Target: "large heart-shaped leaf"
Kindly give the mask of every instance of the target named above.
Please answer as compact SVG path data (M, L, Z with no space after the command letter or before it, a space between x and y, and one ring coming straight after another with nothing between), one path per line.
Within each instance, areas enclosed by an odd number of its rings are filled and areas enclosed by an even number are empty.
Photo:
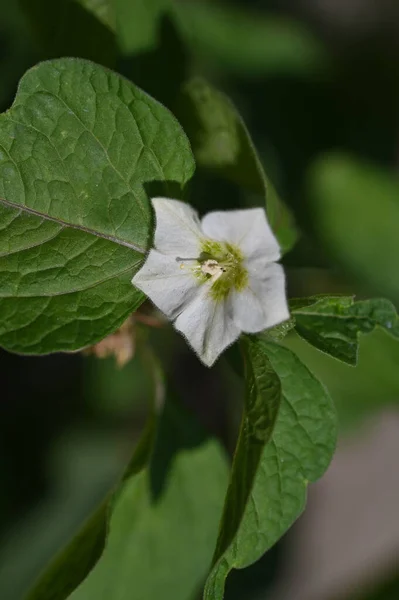
M290 302L291 310L295 320L295 327L298 334L314 346L324 352L351 365L356 365L358 357L359 333L370 333L377 326L382 328L394 337L399 338L399 319L394 306L390 301L383 299L373 299L355 302L353 297L339 296L312 297L295 299Z
M144 298L130 283L148 248L152 222L148 193L175 196L192 176L194 164L188 141L177 121L167 109L120 76L90 62L73 59L61 59L44 63L30 70L21 81L13 107L0 118L0 309L2 316L0 327L0 344L10 350L26 353L42 353L77 349L97 341L118 327Z
M321 384L289 349L274 343L248 337L243 340L244 355L246 364L246 399L240 434L233 465L232 473L214 559L214 565L206 585L204 600L222 600L225 578L231 569L246 567L255 561L280 538L304 509L308 482L314 481L322 475L330 461L335 447L336 435L336 421L335 412L327 392Z

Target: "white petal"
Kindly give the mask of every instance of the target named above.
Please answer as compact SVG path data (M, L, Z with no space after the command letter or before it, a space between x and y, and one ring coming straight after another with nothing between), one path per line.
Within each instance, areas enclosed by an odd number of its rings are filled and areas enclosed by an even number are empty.
M232 292L229 298L230 308L234 322L243 332L253 333L261 331L272 327L288 319L289 315L285 289L285 278L283 269L280 264L272 263L265 268L261 279L253 276L249 272L249 284L247 288L241 292Z
M186 258L196 258L199 256L202 236L198 215L196 211L186 203L176 200L161 198L153 198L152 203L155 211L156 223L154 239L154 245L156 249L163 253Z
M273 262L279 259L280 255L280 249L277 241L266 218L265 210L258 208L232 211L224 212L213 212L206 214L201 223L203 233L208 237L218 241L226 241L238 246L247 258L252 258L261 257L268 262Z
M199 290L198 285L198 281L193 274L188 268L180 269L180 263L174 257L160 253L156 250L151 250L144 265L136 274L133 278L132 283L147 295L157 307L167 315L170 319L174 319L183 310L186 305L192 301Z
M211 366L222 352L237 339L240 333L239 329L233 322L227 311L226 303L222 302L215 302L209 295L209 286L204 285L200 287L200 292L193 301L183 311L176 320L174 324L177 330L184 334L188 342L195 351L202 362L207 366Z

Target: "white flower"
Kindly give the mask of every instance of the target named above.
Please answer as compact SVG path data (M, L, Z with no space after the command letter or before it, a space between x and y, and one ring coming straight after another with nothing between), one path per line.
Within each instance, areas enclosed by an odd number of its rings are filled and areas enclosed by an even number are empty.
M174 322L175 328L182 333L205 365L211 366L222 352L238 338L241 332L255 333L274 326L289 318L285 289L285 280L283 268L275 262L280 258L280 249L266 218L265 211L260 208L209 213L200 221L196 212L188 205L180 201L156 197L151 201L155 210L156 222L154 241L155 248L150 251L144 265L134 277L132 283L146 294L161 311Z

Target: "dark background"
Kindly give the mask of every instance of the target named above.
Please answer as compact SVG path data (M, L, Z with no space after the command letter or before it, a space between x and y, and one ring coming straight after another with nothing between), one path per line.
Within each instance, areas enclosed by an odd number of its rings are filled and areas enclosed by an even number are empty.
M158 45L133 56L118 56L111 32L73 2L47 3L48 23L38 27L44 2L8 2L0 1L0 107L3 112L11 105L18 81L27 68L45 58L69 55L88 57L122 72L173 109L179 82L191 71L203 73L235 100L252 135L268 173L291 208L303 233L298 246L285 257L290 296L344 291L380 293L344 263L323 240L308 197L307 174L315 159L329 150L345 151L395 174L398 162L399 76L399 4L394 0L246 0L224 3L226 11L240 10L249 18L268 20L270 36L265 36L262 59L247 62L252 24L243 21L245 48L219 42L229 35L229 28L216 31L211 41L193 44L188 52L170 20L159 23ZM143 424L149 391L138 358L119 371L112 358L102 361L79 354L24 358L0 351L0 597L5 600L17 600L56 550L64 544L120 475ZM342 439L336 465L316 489L304 520L256 565L229 578L227 598L276 598L317 600L399 598L398 558L399 542L398 512L385 509L385 498L398 498L399 479L387 457L399 454L399 423L396 414L399 396L399 346L381 331L361 340L360 365L354 370L327 358L293 337L287 341L328 386L339 410ZM222 360L214 371L203 369L176 334L169 331L162 333L164 346L172 349L171 369L184 397L193 377L202 383L189 402L207 428L218 434L228 449L233 447L241 399L234 391L228 367ZM343 530L339 544L324 556L332 571L318 580L309 564L295 570L299 552L312 554L312 535L333 517L326 510L333 495L344 500L341 514L337 499L335 521L339 523L349 509L365 537ZM192 201L203 211L217 204L228 209L243 201L236 188L215 176L201 173L192 186ZM362 486L361 473L372 444L380 495L370 500L376 484L371 479ZM349 573L340 565L339 556L345 546L350 548ZM371 519L379 532L390 531L375 547L375 533L366 529ZM305 41L303 55L296 53L298 30ZM74 26L59 29L66 13ZM91 37L84 42L78 32L91 30ZM313 590L306 592L309 577L315 579ZM328 535L320 535L319 543L329 545ZM386 270L387 282L394 275ZM102 40L97 46L89 41Z

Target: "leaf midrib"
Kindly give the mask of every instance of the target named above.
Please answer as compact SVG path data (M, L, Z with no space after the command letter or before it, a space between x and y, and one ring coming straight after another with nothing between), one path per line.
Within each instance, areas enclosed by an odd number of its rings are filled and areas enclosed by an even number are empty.
M64 228L69 228L78 230L83 232L109 241L119 245L124 246L144 255L147 251L147 249L135 244L128 242L117 237L116 236L108 235L81 225L68 223L57 217L53 217L41 212L21 204L8 201L4 198L0 198L0 203L12 209L21 211L44 220L50 221L62 226Z
M109 281L115 278L120 277L133 270L137 265L141 261L137 261L136 263L129 266L123 269L122 271L114 273L104 278L94 282L87 286L78 288L70 289L67 291L50 293L32 294L20 294L0 295L0 300L7 300L13 298L19 299L22 298L51 298L61 296L65 296L74 293L86 292L86 291L96 287ZM133 285L133 289L137 289Z

